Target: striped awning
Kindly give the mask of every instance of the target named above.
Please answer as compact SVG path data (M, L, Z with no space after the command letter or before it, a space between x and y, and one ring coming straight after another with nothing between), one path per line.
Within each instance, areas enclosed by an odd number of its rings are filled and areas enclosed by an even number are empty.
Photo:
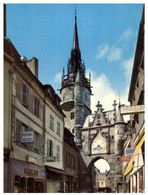
M133 164L133 163L135 159L138 154L139 151L143 144L145 139L145 135L144 134L142 138L136 147L132 157L128 165L126 170L123 175L126 176L132 169L134 165Z

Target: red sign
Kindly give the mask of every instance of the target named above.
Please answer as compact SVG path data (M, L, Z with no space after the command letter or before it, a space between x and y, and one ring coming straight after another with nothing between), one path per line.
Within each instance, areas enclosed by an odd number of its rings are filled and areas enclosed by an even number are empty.
M122 156L121 159L122 163L124 161L130 161L131 157L129 156Z

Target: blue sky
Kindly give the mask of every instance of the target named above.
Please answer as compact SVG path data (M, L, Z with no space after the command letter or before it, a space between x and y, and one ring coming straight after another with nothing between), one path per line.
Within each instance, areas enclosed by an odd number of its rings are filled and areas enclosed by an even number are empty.
M98 100L100 100L105 109L110 109L114 99L118 101L120 92L120 98L122 102L127 104L128 93L137 39L139 26L142 14L143 4L76 4L77 12L77 20L79 43L82 59L84 60L87 72L92 72L92 91L94 95L91 104L94 111ZM60 75L64 66L65 70L67 74L67 63L72 48L74 28L75 4L7 4L7 36L12 42L20 54L26 56L29 61L33 56L39 59L39 80L44 84L48 83L52 85L57 93L61 86L60 81Z

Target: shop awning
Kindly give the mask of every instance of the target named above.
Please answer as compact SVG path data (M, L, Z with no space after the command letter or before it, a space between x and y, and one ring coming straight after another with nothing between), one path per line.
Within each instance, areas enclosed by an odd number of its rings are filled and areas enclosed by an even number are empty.
M123 175L126 176L132 169L134 165L133 164L133 163L135 159L138 154L139 151L142 146L145 139L145 135L144 135L136 147L132 157L128 165L126 170Z
M54 172L60 174L65 174L65 172L61 170L53 168L46 166L46 169L49 171Z

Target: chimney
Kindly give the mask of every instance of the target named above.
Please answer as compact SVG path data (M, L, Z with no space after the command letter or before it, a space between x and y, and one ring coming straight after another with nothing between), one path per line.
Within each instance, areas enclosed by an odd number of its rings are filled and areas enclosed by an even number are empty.
M33 74L38 78L38 59L34 57L30 60L28 61L27 61L26 65L27 65Z

